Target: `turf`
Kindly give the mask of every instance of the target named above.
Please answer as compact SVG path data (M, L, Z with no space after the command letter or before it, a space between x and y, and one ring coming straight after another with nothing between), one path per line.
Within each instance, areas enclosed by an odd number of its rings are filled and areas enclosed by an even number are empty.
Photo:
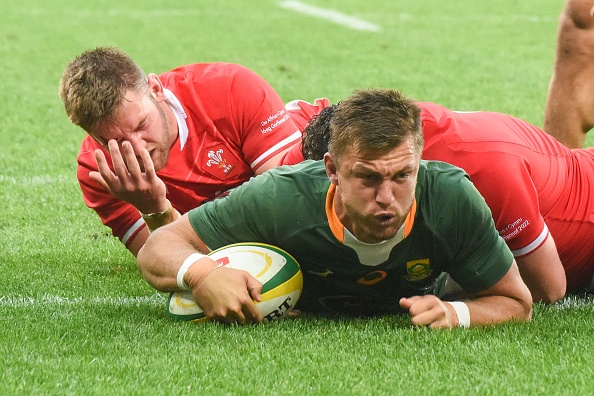
M285 101L323 97L337 102L358 88L393 87L419 100L437 102L458 110L492 110L510 113L541 126L547 86L552 68L557 20L563 2L529 0L488 2L397 1L307 0L307 4L339 10L380 27L378 32L357 30L282 8L281 1L228 0L224 2L133 0L83 2L71 0L6 2L0 15L0 69L3 77L0 92L0 294L0 394L46 395L285 394L569 395L592 394L594 305L592 297L569 297L554 306L535 305L533 322L484 329L437 331L412 329L406 317L336 320L309 316L262 326L234 327L173 322L164 315L165 296L153 291L139 275L135 261L83 203L75 175L77 150L84 133L68 123L56 91L63 65L82 51L100 45L116 45L127 51L149 72L161 72L185 63L204 61L236 62L248 66L269 80ZM587 145L594 145L594 134L589 135Z

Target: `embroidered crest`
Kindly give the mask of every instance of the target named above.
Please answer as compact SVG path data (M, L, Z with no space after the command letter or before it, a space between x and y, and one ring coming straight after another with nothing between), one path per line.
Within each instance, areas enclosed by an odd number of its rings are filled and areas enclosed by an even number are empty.
M226 147L221 143L206 150L205 166L204 168L207 172L221 180L228 178L230 174L237 164L238 161L236 156Z
M430 267L430 263L428 258L424 259L410 261L406 263L406 267L408 275L404 277L409 281L419 281L425 279L431 275L432 271Z

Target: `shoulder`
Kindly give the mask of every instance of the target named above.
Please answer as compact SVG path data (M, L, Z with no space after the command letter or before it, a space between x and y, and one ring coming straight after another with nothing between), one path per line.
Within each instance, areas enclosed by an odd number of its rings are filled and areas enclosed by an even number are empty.
M199 63L181 66L168 72L162 73L159 77L164 87L172 91L182 103L192 102L201 97L208 97L211 104L205 103L209 107L217 109L223 104L236 103L241 103L249 108L257 106L269 96L273 89L263 78L253 71L239 64L219 62L215 63ZM279 106L283 105L282 100L278 98Z
M421 160L419 171L419 183L425 185L438 184L445 187L453 185L463 179L468 179L468 175L463 169L445 162L433 160Z
M232 81L238 77L248 77L257 75L255 72L239 64L220 62L212 62L210 63L195 63L180 66L172 70L160 74L159 77L164 83L183 80L188 81L199 81L203 83L210 82Z
M481 218L486 215L490 218L490 212L483 198L470 180L466 172L462 169L444 162L436 161L421 161L417 184L417 200L428 219L434 217L442 220L463 215L466 210L470 211L464 215L470 217L474 213L480 213Z
M254 177L247 182L235 188L226 196L207 203L196 208L189 212L190 221L209 246L218 246L221 240L227 243L255 239L272 242L280 239L306 224L317 224L320 218L324 219L325 201L329 185L322 162L307 161L297 165L275 168Z
M95 150L102 148L95 140L88 135L87 134L81 143L77 159L79 166L83 166L92 168L96 170L97 167L94 155ZM105 155L109 157L108 153Z
M329 185L329 181L322 161L317 161L307 160L298 164L282 166L273 168L253 178L238 189L243 187L247 190L257 189L266 186L268 192L277 193L283 191L300 191L300 193L310 193L320 189L327 191Z
M436 122L447 113L451 111L442 106L434 103L426 102L416 102L417 106L419 106L421 110L421 119L423 120Z

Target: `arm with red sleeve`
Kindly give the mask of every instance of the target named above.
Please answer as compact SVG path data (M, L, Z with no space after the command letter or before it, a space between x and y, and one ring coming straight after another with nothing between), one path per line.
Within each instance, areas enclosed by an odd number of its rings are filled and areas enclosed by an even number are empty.
M464 169L490 208L497 230L513 253L524 281L531 291L534 301L555 302L564 296L566 291L566 276L554 240L550 234L540 210L539 188L536 184L538 170L546 169L546 163L539 164L540 156L533 156L534 152L540 152L532 146L538 146L539 136L530 131L533 127L510 116L498 113L480 112L453 112L441 106L429 103L419 103L422 109L423 134L425 138L423 159L444 161ZM543 156L542 161L548 161L547 156Z
M484 198L490 208L498 231L514 255L524 281L531 291L534 301L552 303L562 298L566 290L566 277L554 241L539 210L539 202L537 192L530 175L530 169L522 159L515 155L497 149L469 151L467 146L464 150L456 150L456 145L452 144L451 156L439 155L440 160L452 163L466 170L474 184ZM425 158L432 157L430 148Z
M523 279L531 291L534 301L552 303L562 298L566 291L566 282L565 273L554 242L540 212L538 195L530 174L529 166L520 157L502 151L488 153L488 161L480 160L479 156L485 157L485 153L469 153L464 155L467 163L476 164L477 168L472 170L471 179L486 201L492 212L497 229L512 251Z
M230 155L242 159L235 169L235 174L228 179L219 179L203 172L199 175L187 175L183 172L199 172L202 165L200 153L206 149L195 146L196 151L192 151L188 145L173 158L171 152L166 167L162 171L169 174L167 180L171 201L175 209L180 209L175 205L188 199L175 194L185 189L176 189L177 183L187 186L189 179L193 191L202 191L195 206L247 180L255 174L259 174L279 164L287 152L301 142L301 133L290 118L280 97L265 80L252 71L240 65L224 63L186 65L160 75L164 87L171 90L182 106L188 117L187 124L195 141L222 144ZM111 195L89 178L89 172L97 170L97 165L93 152L101 147L88 136L83 143L79 157L78 177L85 202L90 208L94 209L102 220L132 253L136 254L147 238L149 232L135 207ZM187 164L187 169L178 168L175 161Z

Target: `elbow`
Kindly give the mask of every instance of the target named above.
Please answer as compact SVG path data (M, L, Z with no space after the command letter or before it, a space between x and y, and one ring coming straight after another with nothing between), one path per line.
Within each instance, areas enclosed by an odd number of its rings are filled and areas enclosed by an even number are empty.
M137 266L143 278L147 279L146 275L147 273L148 259L149 261L150 256L147 252L146 245L142 247L141 247L136 256L137 264Z
M532 317L533 309L533 299L529 289L525 286L524 292L517 300L519 305L517 313L518 317L515 318L515 320L524 321L531 321Z
M164 292L170 291L165 283L161 281L162 277L161 271L158 271L158 266L156 266L156 256L151 248L150 237L145 244L139 249L137 256L137 266L142 276L150 286L159 291Z
M525 322L531 321L532 317L533 310L533 306L532 299L524 299L518 301L519 305L518 309L515 314L513 318L514 321Z
M567 286L565 277L556 276L554 277L549 277L538 282L527 282L528 288L531 294L533 303L553 304L562 299L565 295Z
M555 303L559 301L565 296L566 292L566 285L564 284L558 286L558 287L543 291L539 293L533 293L533 301L542 303L547 305Z

